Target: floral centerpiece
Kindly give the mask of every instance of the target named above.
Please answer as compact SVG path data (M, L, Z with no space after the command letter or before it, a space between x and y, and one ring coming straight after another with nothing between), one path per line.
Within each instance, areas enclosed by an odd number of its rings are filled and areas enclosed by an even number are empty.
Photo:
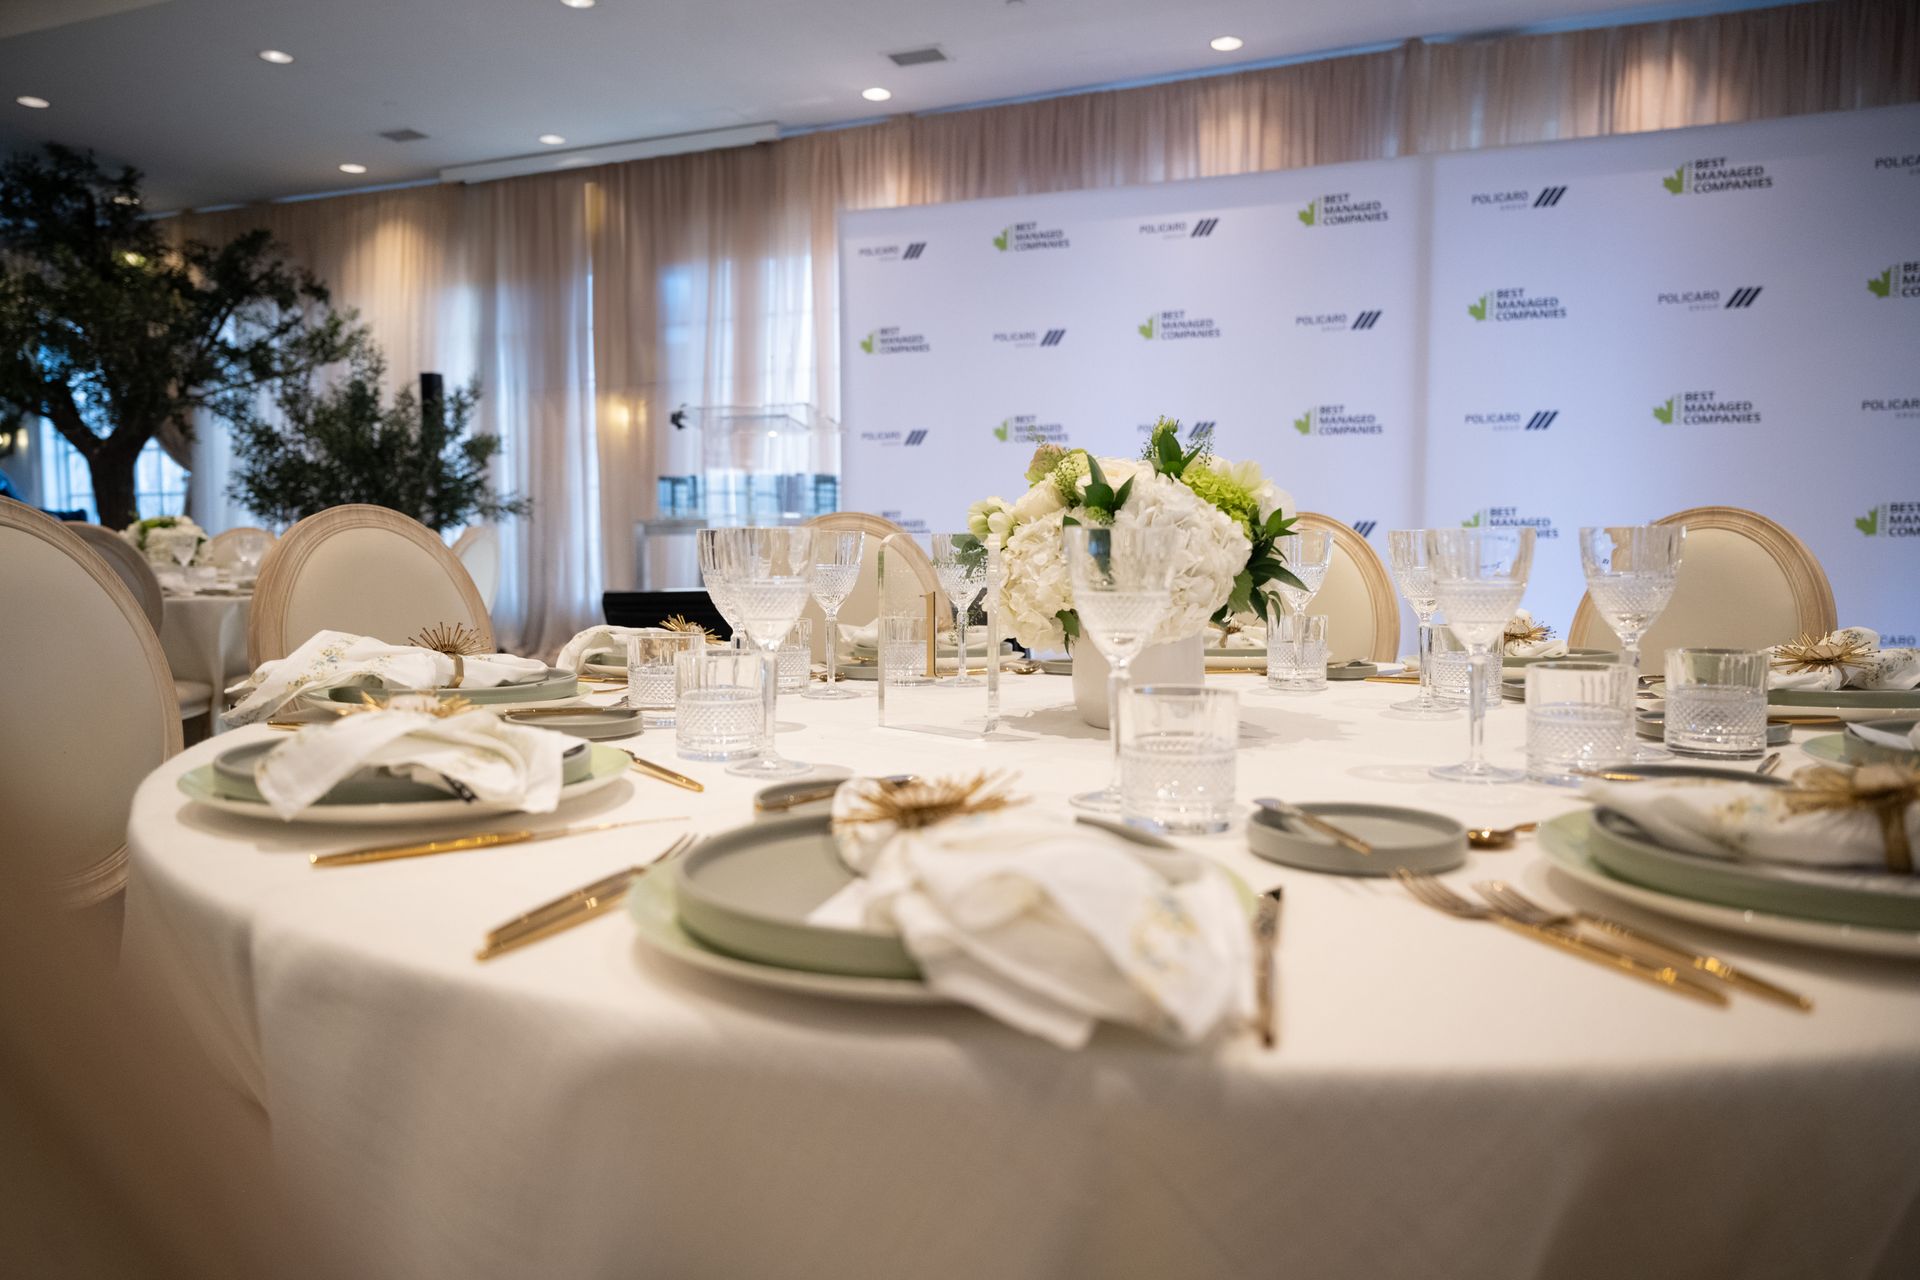
M1041 444L1027 469L1028 491L1011 504L996 496L974 504L968 514L969 531L983 546L1000 549L1004 570L999 607L1014 635L1028 648L1059 648L1079 638L1062 531L1067 524L1092 523L1142 527L1178 543L1171 609L1150 643L1168 643L1198 635L1210 620L1218 624L1263 609L1262 599L1278 581L1296 582L1274 547L1277 539L1292 529L1291 496L1267 479L1256 463L1228 463L1213 456L1210 431L1197 430L1183 447L1177 421L1161 417L1139 459L1096 457L1084 450Z
M136 521L121 531L120 536L140 551L150 563L169 566L190 564L206 541L205 531L187 516L161 516ZM176 550L190 544L194 551L185 561L179 560Z

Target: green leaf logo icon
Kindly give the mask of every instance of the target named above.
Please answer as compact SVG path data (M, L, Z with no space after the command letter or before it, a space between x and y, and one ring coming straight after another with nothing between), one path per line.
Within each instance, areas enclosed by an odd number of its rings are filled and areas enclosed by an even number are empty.
M1301 435L1310 435L1312 427L1312 412L1310 408L1306 414L1292 420L1292 425Z
M1854 523L1857 529L1865 536L1874 536L1878 534L1880 511L1878 507L1867 513L1864 517L1855 518Z
M863 352L868 354L872 354L874 350L874 334L870 333L865 338L860 340L859 345Z
M1877 276L1868 280L1867 287L1877 298L1890 298L1891 286L1891 279L1893 268L1890 267Z
M1003 252L1007 250L1009 243L1010 227L1003 229L1001 233L997 235L993 238L993 243L996 249Z
M1305 208L1298 211L1297 216L1304 225L1310 227L1316 225L1318 200L1310 202Z
M1476 321L1484 321L1487 317L1488 295L1482 294L1476 303L1470 304L1467 309L1472 318Z
M1462 528L1480 528L1483 522L1484 512L1476 512L1469 518L1461 521Z
M1151 340L1155 336L1156 324L1156 317L1149 316L1146 322L1137 326L1137 330L1143 338Z
M1010 420L1003 420L997 427L993 428L993 434L998 441L1004 442L1008 440L1009 432Z
M1675 169L1674 174L1662 178L1663 185L1670 194L1683 194L1685 182L1685 166L1683 165Z
M1674 418L1674 397L1669 397L1663 404L1653 408L1652 413L1656 420L1665 425L1672 425Z

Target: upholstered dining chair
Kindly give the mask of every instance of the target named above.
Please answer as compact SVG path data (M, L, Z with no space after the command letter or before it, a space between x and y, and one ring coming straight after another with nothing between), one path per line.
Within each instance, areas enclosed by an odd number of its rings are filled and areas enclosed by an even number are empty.
M84 523L74 523L66 526L78 535L91 551L100 556L127 587L141 607L143 614L156 636L160 633L164 614L164 596L159 582L149 562L120 535L102 526ZM213 686L207 682L173 678L175 694L183 721L192 721L209 715L213 701Z
M1681 563L1672 600L1641 641L1642 666L1649 674L1664 670L1664 652L1675 647L1761 648L1793 640L1803 634L1824 635L1838 626L1834 597L1825 571L1811 551L1788 529L1758 513L1733 507L1699 507L1675 513L1655 523L1686 527ZM1587 595L1583 595L1567 633L1569 646L1619 650L1619 641Z
M1330 661L1341 663L1356 660L1387 662L1397 659L1401 623L1398 599L1389 571L1379 555L1357 530L1334 518L1314 512L1298 512L1296 529L1324 530L1331 535L1335 548L1324 583L1307 608L1309 613L1326 615Z
M203 550L201 559L207 564L224 565L234 563L236 551L245 546L258 546L263 554L276 541L275 536L271 531L253 526L236 526L212 536Z
M273 546L262 563L250 615L249 650L252 665L286 656L319 630L333 629L400 643L432 626L460 624L478 636L479 645L490 652L496 645L488 611L470 575L439 535L406 515L372 505L350 504L324 510L299 521Z
M152 770L182 748L182 725L168 664L140 603L103 557L63 524L13 501L0 501L0 646L13 670L0 684L0 808L6 827L0 882L11 876L32 877L74 909L104 902L120 891L126 878L125 834L135 789Z
M454 542L452 550L473 579L484 605L490 610L497 595L501 571L501 553L498 527L493 525L479 525L466 528Z
M941 610L947 608L930 558L910 533L896 523L879 516L860 512L836 512L815 517L806 522L809 528L833 532L862 532L867 535L859 577L838 615L838 624L852 626L870 624L879 614L879 548L887 538L890 555L897 553L918 583L921 594L932 593L939 596ZM803 616L812 620L812 647L814 659L824 661L827 640L824 613L810 597Z

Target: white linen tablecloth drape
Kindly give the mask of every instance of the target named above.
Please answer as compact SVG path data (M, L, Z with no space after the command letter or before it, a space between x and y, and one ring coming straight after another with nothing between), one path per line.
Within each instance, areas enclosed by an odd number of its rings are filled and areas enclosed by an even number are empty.
M174 678L211 684L218 703L221 690L249 673L247 633L252 596L192 596L164 595L160 639Z
M481 932L531 905L653 852L683 830L715 831L748 819L752 786L714 766L673 761L670 734L655 731L626 745L702 778L703 796L633 777L556 815L571 823L678 814L695 820L502 850L316 872L304 855L368 842L369 832L271 826L198 810L174 789L177 776L260 727L190 750L148 779L133 810L125 968L167 986L225 1074L264 1104L288 1201L316 1215L356 1276L967 1277L1499 1277L1656 1275L1851 1278L1905 1276L1920 1249L1920 967L1773 945L1634 915L1807 992L1818 1005L1809 1016L1743 997L1716 1011L1621 978L1489 927L1439 917L1390 884L1296 873L1250 857L1241 832L1187 841L1260 887L1284 881L1278 1051L1241 1039L1208 1056L1108 1027L1081 1053L1065 1053L962 1008L861 1005L778 995L691 971L639 947L624 916L612 915L483 967L471 958ZM1580 802L1543 785L1463 788L1428 780L1424 766L1463 753L1465 721L1400 721L1384 710L1405 688L1351 683L1308 698L1268 695L1254 677L1213 677L1244 692L1240 794L1421 804L1494 825L1556 815ZM1072 713L1066 679L1035 676L1006 681L1012 724L1039 735L1030 743L984 743L874 728L875 702L782 701L784 753L876 772L1019 768L1022 788L1051 805L1103 778L1106 743ZM1547 868L1527 842L1514 852L1476 854L1455 882L1498 875L1549 898L1614 907ZM1516 759L1524 716L1506 706L1488 724L1494 757Z

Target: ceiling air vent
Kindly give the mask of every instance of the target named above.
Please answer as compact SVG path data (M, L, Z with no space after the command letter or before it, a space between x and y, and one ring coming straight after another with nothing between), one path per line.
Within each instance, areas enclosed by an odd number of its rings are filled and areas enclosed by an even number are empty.
M415 129L409 128L399 128L394 130L382 131L379 136L396 143L402 143L426 139L428 135Z
M888 58L898 66L905 67L940 62L948 60L945 54L937 47L930 46L925 48L887 54Z

